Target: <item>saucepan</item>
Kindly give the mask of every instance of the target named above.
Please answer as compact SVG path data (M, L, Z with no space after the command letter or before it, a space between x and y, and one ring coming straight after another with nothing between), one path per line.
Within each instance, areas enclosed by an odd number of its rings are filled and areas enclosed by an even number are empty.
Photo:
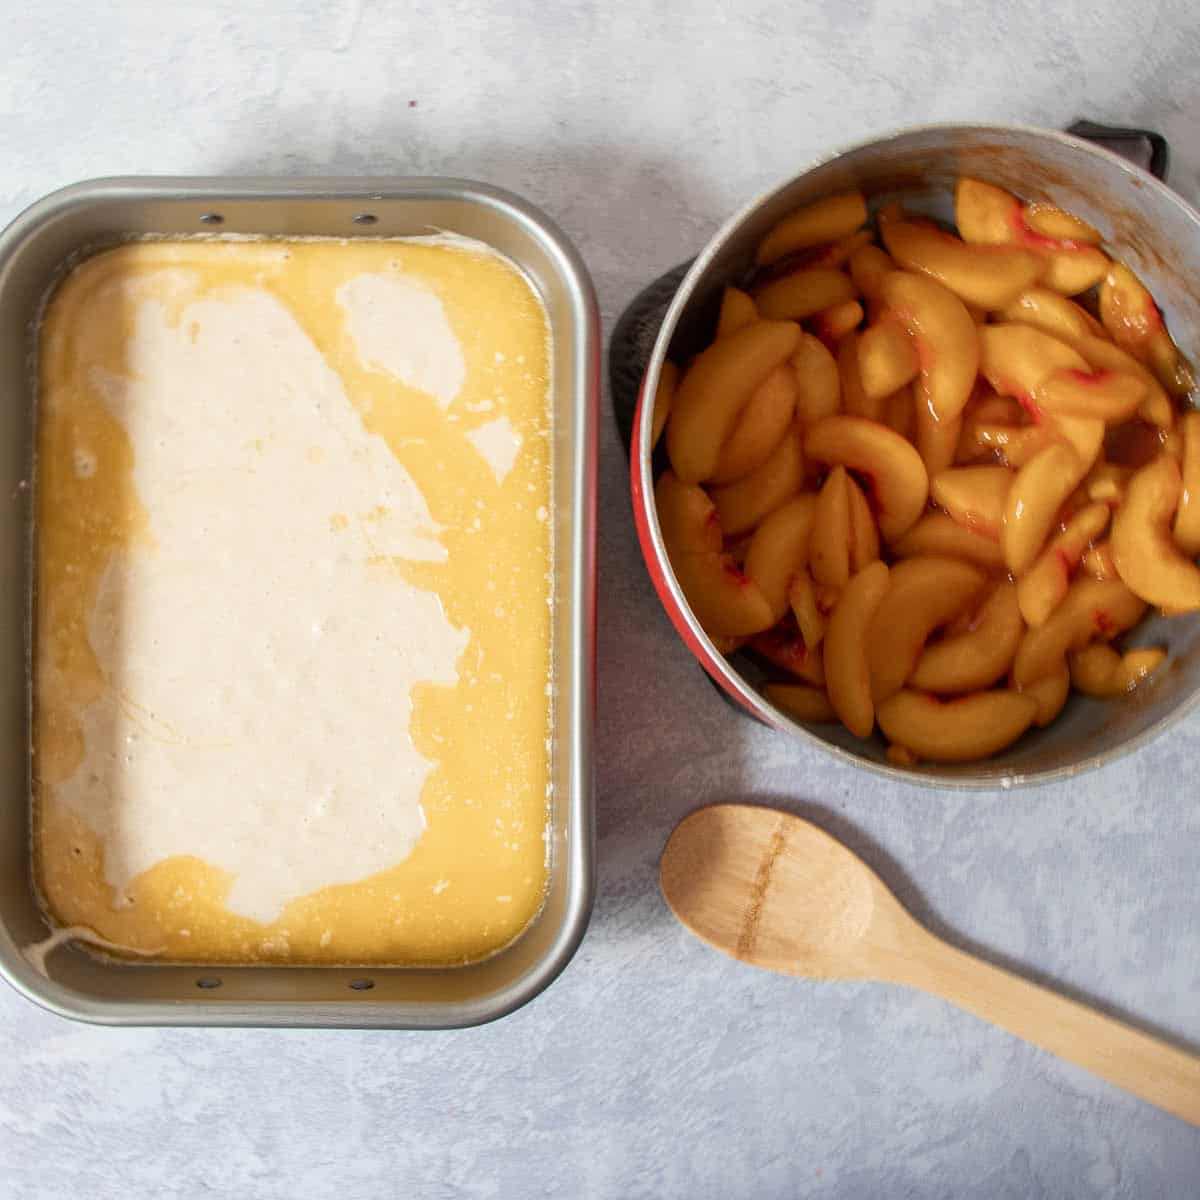
M662 449L652 452L650 410L664 361L684 362L711 341L722 289L747 277L759 241L785 214L822 197L854 188L865 192L871 211L893 200L936 218L951 220L954 183L959 175L977 177L1031 200L1050 202L1078 215L1103 231L1107 252L1128 264L1150 287L1178 344L1191 361L1200 361L1200 214L1156 176L1166 174L1167 146L1157 134L1079 124L1070 132L1009 126L943 125L907 129L831 154L750 203L728 220L691 264L653 284L631 309L614 336L614 397L619 401L621 372L645 365L634 408L631 437L631 478L635 518L645 562L669 619L700 664L734 704L762 722L857 767L919 784L971 788L1013 787L1062 779L1101 765L1163 733L1200 699L1200 616L1146 619L1137 629L1133 642L1166 647L1170 662L1128 701L1102 701L1074 695L1056 721L1026 734L1002 754L977 763L900 768L889 763L883 738L859 739L836 724L799 724L769 702L762 693L763 670L750 655L721 653L690 610L666 553L654 505L654 479L665 464Z

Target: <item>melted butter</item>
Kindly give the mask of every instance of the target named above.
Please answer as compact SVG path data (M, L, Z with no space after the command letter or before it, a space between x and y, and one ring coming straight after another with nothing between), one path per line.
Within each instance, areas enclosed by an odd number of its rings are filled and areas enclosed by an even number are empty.
M50 301L41 338L35 864L40 888L56 920L89 927L113 943L191 961L457 962L484 957L515 938L536 913L544 891L549 667L549 536L548 347L544 309L521 276L503 258L462 246L363 240L349 243L142 243L101 254L76 269ZM170 377L169 362L148 373L130 349L145 344L146 322L158 321L184 347L234 335L215 316L237 308L250 340L261 319L254 305L281 312L316 357L295 387L323 369L352 406L366 442L379 439L424 504L423 529L394 528L396 497L370 508L358 496L320 516L328 537L362 537L368 545L366 578L353 585L434 597L445 620L422 623L421 645L461 634L450 675L426 663L405 707L404 698L325 695L314 710L330 727L288 749L319 777L344 754L364 757L352 779L378 781L376 790L354 802L402 809L395 750L402 745L424 764L417 783L422 826L408 840L386 824L352 821L326 828L295 874L303 893L279 898L252 871L294 840L309 794L271 798L270 778L250 788L212 786L204 830L193 848L170 820L174 852L146 864L162 837L140 845L120 773L95 769L113 729L95 714L141 712L148 706L112 683L124 642L105 645L103 613L130 580L118 568L129 557L163 556L182 540L157 528L154 498L138 491L155 448L121 406L121 396ZM375 478L380 466L342 431L333 441L306 434L287 466L294 490L276 489L280 528L312 507L306 495L350 453ZM161 729L157 711L137 727L218 762L222 752L211 730ZM233 628L226 673L239 682L260 638ZM278 452L289 431L266 420L239 463ZM283 402L271 382L249 373L233 403ZM461 363L402 333L433 330L443 320ZM400 603L383 628L363 629L363 638L402 639L413 618ZM365 836L383 869L345 879ZM249 796L272 820L254 828L251 854L241 810ZM190 564L197 595L204 597L206 545ZM300 613L310 597L279 596L280 619ZM380 314L395 313L398 335L390 345ZM191 778L184 773L174 794L157 798L169 811ZM477 431L504 419L505 442ZM200 470L187 486L220 488ZM323 870L334 883L306 888ZM169 709L169 687L153 699Z

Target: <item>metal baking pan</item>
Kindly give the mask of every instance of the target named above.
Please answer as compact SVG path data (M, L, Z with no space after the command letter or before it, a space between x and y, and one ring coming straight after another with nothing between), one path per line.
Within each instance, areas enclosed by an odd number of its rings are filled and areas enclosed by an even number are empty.
M0 975L25 996L63 1016L106 1024L448 1028L482 1023L510 1012L544 989L571 959L589 920L594 888L592 748L595 694L595 525L599 327L593 288L576 250L543 214L515 196L484 185L451 179L113 178L70 186L32 205L0 237L0 567L7 582L0 606L0 775L7 787L0 801ZM519 265L544 300L551 324L552 360L554 621L552 627L553 727L548 891L540 916L513 945L481 963L452 968L223 966L211 968L110 962L67 946L48 957L48 978L33 969L20 950L49 933L33 894L29 857L31 797L31 601L35 584L32 534L35 403L32 362L39 307L69 261L133 236L220 233L269 236L401 237L447 231L484 241Z

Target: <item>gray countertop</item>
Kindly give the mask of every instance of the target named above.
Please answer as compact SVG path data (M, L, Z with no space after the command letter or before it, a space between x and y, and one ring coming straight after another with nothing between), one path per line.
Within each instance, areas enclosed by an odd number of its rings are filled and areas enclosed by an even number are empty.
M1200 1195L1200 1132L927 996L875 984L819 984L768 976L708 951L678 929L656 891L656 857L682 814L708 800L747 796L811 814L861 852L920 914L952 940L1183 1040L1200 1043L1200 717L1136 755L1073 784L1014 794L960 795L884 784L737 717L705 683L655 602L632 535L625 468L604 398L600 553L599 894L590 933L569 971L542 997L498 1025L456 1033L113 1030L70 1025L0 987L0 1195L7 1197L200 1195L494 1197L514 1196L1189 1197ZM1173 184L1193 203L1200 197L1200 10L1188 0L1119 5L1006 3L747 1L734 19L688 3L273 3L144 4L8 4L0 44L0 222L53 187L92 175L132 172L452 173L512 187L549 211L578 244L597 282L607 328L642 283L696 250L736 205L829 147L907 122L976 119L1062 126L1077 116L1160 128L1173 143Z

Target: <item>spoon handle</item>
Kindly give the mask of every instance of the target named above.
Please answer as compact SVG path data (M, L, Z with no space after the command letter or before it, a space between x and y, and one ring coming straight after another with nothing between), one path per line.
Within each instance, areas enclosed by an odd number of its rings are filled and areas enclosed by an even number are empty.
M1200 1126L1200 1058L1076 1002L954 948L930 935L913 949L905 966L897 971L897 980L941 997L1001 1028L1097 1075L1193 1125Z

